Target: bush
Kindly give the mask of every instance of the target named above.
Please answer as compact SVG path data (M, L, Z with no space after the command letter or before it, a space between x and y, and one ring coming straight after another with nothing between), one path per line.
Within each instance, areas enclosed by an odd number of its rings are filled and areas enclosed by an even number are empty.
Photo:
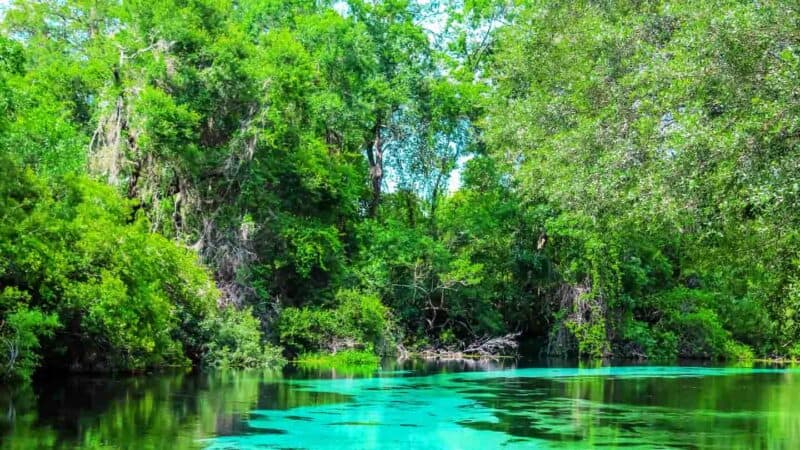
M336 334L343 338L351 338L373 349L380 354L385 354L391 351L394 340L392 334L393 326L389 317L389 309L383 305L379 298L373 294L366 294L352 290L342 290L337 293L336 299L339 304L334 313L334 317L340 329Z
M120 197L112 188L81 177L71 177L45 183L28 170L21 169L0 156L0 286L5 286L0 312L1 338L14 347L13 365L6 364L3 375L28 376L43 355L49 365L87 370L136 370L163 365L185 365L202 357L204 343L209 337L202 324L215 313L219 294L207 270L200 265L195 254L150 231L149 222L134 214L133 203ZM39 348L40 338L52 335L46 346Z
M646 323L631 319L623 323L623 340L629 344L629 350L622 355L625 356L641 356L653 361L667 361L675 359L677 355L678 338L673 332L650 326Z
M51 336L53 332L59 325L57 317L53 314L46 314L36 309L29 309L26 303L30 301L30 297L13 287L7 287L0 294L0 309L3 313L0 320L0 376L0 380L7 379L14 380L25 379L29 377L38 364L40 359L38 353L41 338Z
M278 323L280 342L295 354L325 350L335 350L337 341L343 341L355 347L363 348L381 354L387 353L391 349L394 342L393 331L394 327L387 307L383 305L377 296L352 290L342 290L337 293L335 307L331 309L311 308L287 308L282 311Z
M753 358L753 352L749 347L733 340L730 333L724 329L720 320L715 312L706 308L699 308L695 311L687 314L672 316L670 328L676 331L678 339L678 355L685 358L716 359L741 360L749 360Z
M790 349L788 353L788 357L793 360L796 361L800 361L800 343L793 345Z
M271 368L283 366L286 362L282 355L282 348L262 342L262 335L259 322L252 314L251 309L238 310L233 307L226 307L204 322L204 327L210 337L203 359L204 364L212 367L225 368Z
M751 348L745 345L729 339L724 346L722 355L724 359L731 361L752 361L754 358L754 354Z
M279 318L278 325L280 343L286 347L290 352L297 354L307 351L322 349L334 334L337 326L334 316L331 311L312 308L296 308L290 307L283 310Z
M717 310L728 311L734 308L749 308L754 311L752 305L733 302L731 298L702 290L681 288L661 292L645 299L640 303L639 316L658 319L651 322L630 319L622 323L623 340L640 349L649 359L672 359L676 357L703 359L749 360L753 358L753 351L750 347L736 340L732 334L725 326L726 322L720 316Z
M601 358L607 356L609 352L608 347L608 341L606 337L606 327L604 318L600 318L590 322L579 322L569 319L564 322L565 326L576 339L578 355L593 358Z

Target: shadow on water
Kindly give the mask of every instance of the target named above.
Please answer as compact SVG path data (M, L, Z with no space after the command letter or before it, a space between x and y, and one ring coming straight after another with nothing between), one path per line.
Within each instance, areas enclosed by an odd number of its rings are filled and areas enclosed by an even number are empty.
M381 370L343 371L290 368L283 373L262 372L164 373L138 377L41 377L30 386L12 389L0 386L0 438L3 449L113 449L348 448L592 448L800 448L800 373L796 370L679 366L670 367L577 365L569 361L556 361L479 363L467 361L436 362L415 360L386 363Z

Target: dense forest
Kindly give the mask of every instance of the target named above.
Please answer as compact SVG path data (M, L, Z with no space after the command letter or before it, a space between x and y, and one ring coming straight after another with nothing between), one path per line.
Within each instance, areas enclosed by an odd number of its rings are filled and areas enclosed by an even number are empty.
M36 368L79 371L138 370L177 365L263 367L302 355L336 353L386 355L430 349L458 351L486 338L509 335L536 342L539 353L555 356L668 360L679 358L736 359L800 357L800 5L793 1L697 0L652 2L632 0L519 1L297 0L11 0L0 12L0 378L27 379Z

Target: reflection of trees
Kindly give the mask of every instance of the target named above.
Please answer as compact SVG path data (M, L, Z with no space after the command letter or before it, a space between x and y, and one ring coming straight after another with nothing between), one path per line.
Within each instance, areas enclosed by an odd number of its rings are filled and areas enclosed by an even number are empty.
M0 394L0 404L8 404L16 413L16 418L3 422L3 448L11 450L76 448L83 449L117 448L130 449L164 449L175 450L202 447L201 439L217 434L233 433L241 428L241 418L257 405L260 383L272 376L251 372L230 372L207 374L179 374L117 379L70 378L53 385L37 386L36 398Z
M336 368L301 365L289 368L291 374L299 374L302 378L317 379L341 379L370 378L376 376L393 376L397 375L396 371L405 371L418 375L454 373L473 371L489 371L515 369L518 363L514 358L452 359L438 359L412 358L410 359L387 359L382 362L380 371L370 366L357 366Z
M3 448L17 449L26 448L56 448L48 445L55 441L55 433L50 428L36 429L35 424L37 418L34 407L36 398L33 391L29 385L24 385L17 389L12 389L7 386L0 386L0 408L2 408L2 416L0 416L0 440L3 444ZM32 443L26 447L15 446L13 440L17 438L22 441Z
M458 373L465 368L455 361L450 366L420 361L403 363L393 369L411 369L416 373L443 374L419 379L431 389L445 389L453 395L464 396L493 411L498 420L462 423L465 427L503 432L513 436L542 439L568 447L577 445L619 447L626 445L735 448L786 448L800 441L800 373L742 374L727 376L627 378L586 374L560 378L472 377ZM241 434L259 429L244 429L252 410L284 410L296 407L348 402L353 399L341 393L319 391L313 383L280 379L270 374L251 372L231 372L207 374L179 374L117 379L71 378L48 385L5 391L0 386L0 438L3 450L58 449L162 449L177 450L203 447L201 439L217 435ZM329 386L333 392L358 376L329 373L325 376L346 378Z
M785 447L796 445L800 440L800 374L795 372L778 375L782 379L781 383L772 384L763 390L762 400L764 408L770 412L766 424L765 434L782 440L779 444L772 447Z
M405 360L401 362L403 369L412 371L418 374L453 373L472 371L484 371L507 370L516 368L517 364L517 360L510 358L501 358L493 359L489 358L475 359L426 359L418 359Z
M640 432L653 442L670 443L675 445L720 446L727 448L780 448L787 442L800 442L800 420L796 406L800 400L800 376L792 373L771 374L744 374L736 376L714 376L667 379L652 378L620 379L595 377L572 380L563 384L565 397L573 399L571 415L576 431L586 438L610 436L612 429L622 440Z
M619 378L603 376L556 378L504 379L482 380L465 393L483 406L493 409L499 421L495 423L467 423L468 427L502 432L517 436L560 442L564 445L577 442L582 446L607 445L611 447L627 445L730 448L737 449L766 448L785 448L800 441L800 374L796 373L730 375L671 378Z

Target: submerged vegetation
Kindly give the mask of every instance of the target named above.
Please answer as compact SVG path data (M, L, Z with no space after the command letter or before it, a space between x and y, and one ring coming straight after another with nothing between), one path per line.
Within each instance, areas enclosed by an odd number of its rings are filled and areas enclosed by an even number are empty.
M792 2L690 1L467 2L250 0L138 1L17 0L2 8L0 59L0 378L27 378L37 366L82 371L137 370L194 363L218 367L278 366L287 358L367 361L399 351L440 349L458 352L489 338L517 333L540 342L542 353L585 357L746 359L800 357L800 120L800 33L800 10Z

